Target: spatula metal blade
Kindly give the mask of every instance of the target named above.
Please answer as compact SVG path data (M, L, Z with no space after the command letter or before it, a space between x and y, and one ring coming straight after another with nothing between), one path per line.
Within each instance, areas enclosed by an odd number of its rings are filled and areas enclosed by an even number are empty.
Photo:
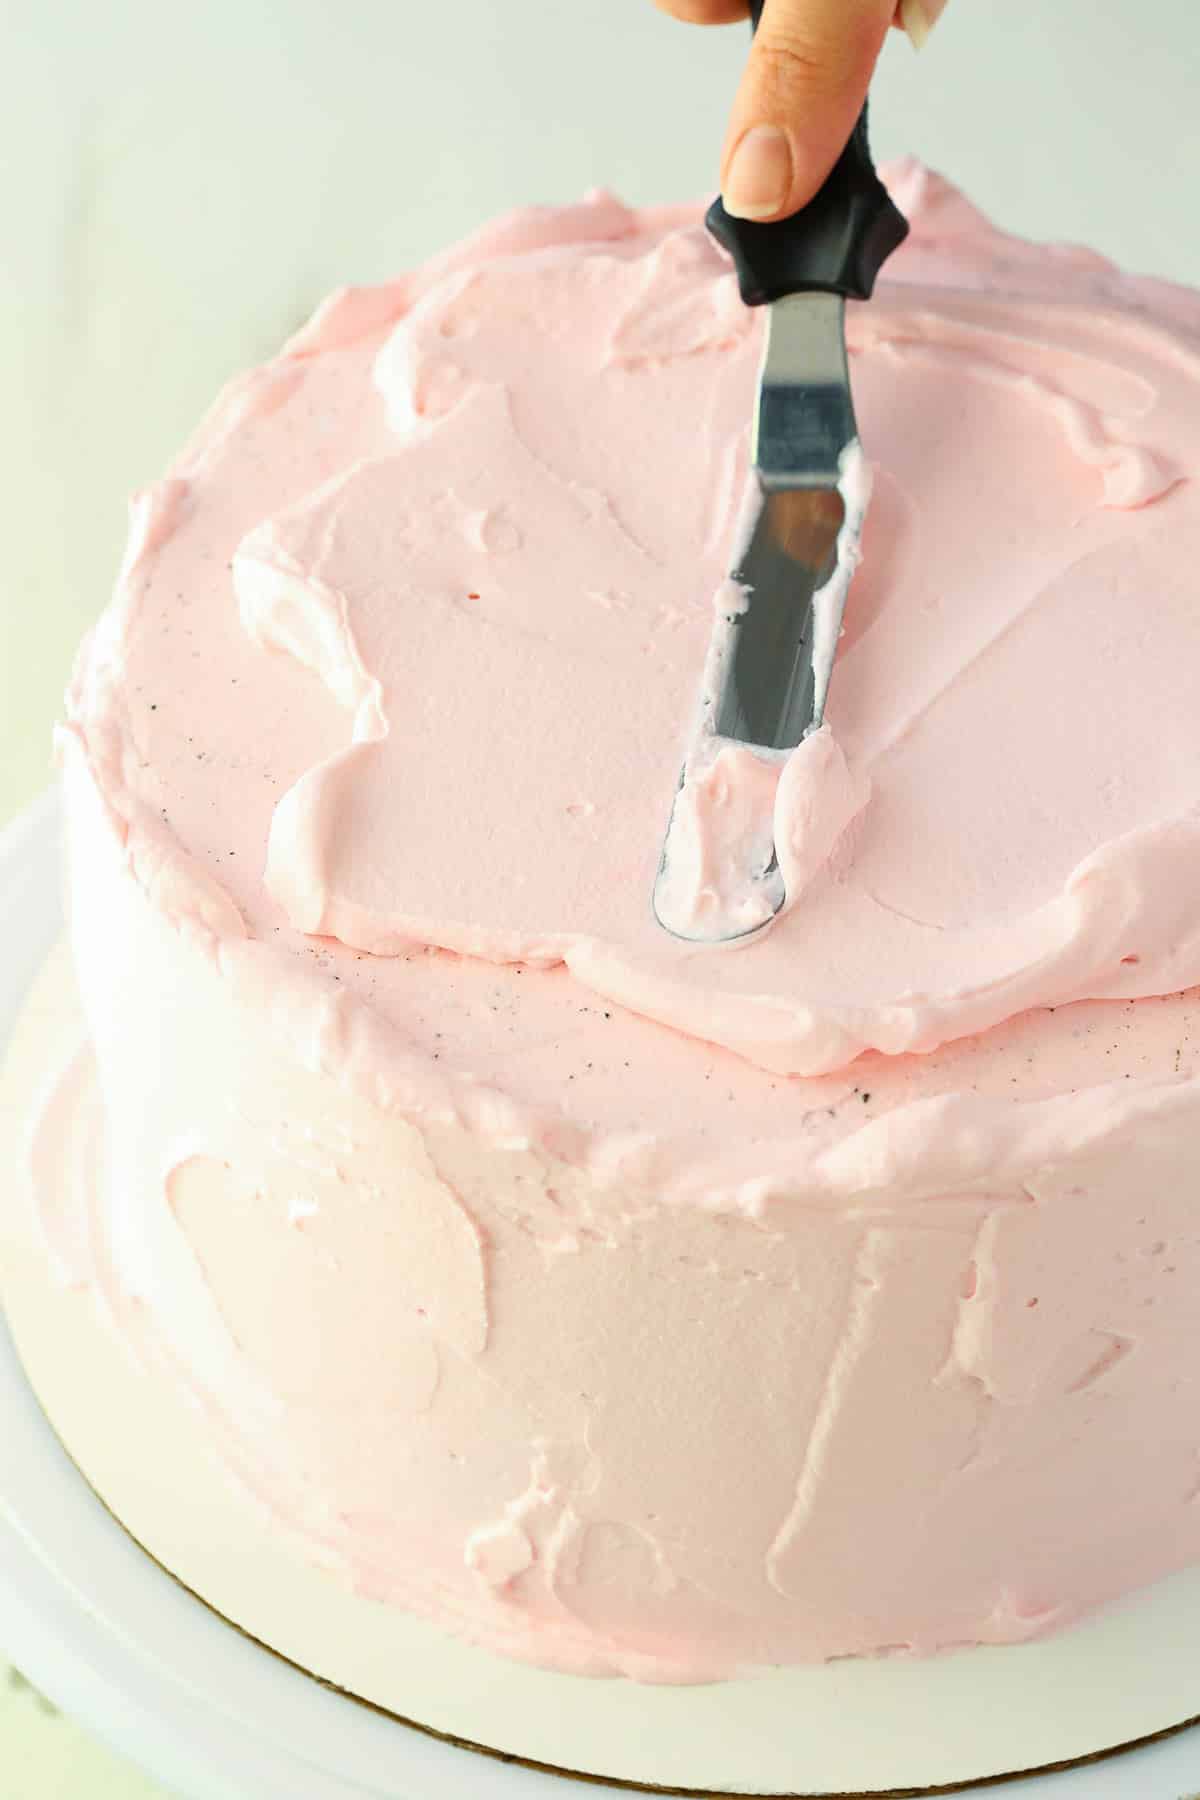
M672 878L672 832L689 771L723 740L775 753L793 748L822 723L849 578L856 561L863 514L857 491L860 460L844 343L844 302L839 295L801 292L771 304L752 440L751 522L730 574L746 599L743 609L718 616L707 664L708 687L667 830L653 901L660 924L677 936L716 942L745 936L767 924L785 902L784 884L773 854L744 873L757 902L725 919L710 916L701 932L680 917L677 883ZM743 924L748 909L756 922Z

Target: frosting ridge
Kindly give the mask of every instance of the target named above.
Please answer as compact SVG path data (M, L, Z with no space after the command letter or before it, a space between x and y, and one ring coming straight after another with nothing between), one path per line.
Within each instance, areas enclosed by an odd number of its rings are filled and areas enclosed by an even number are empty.
M1080 307L893 284L851 318L850 347L866 445L921 522L920 550L869 599L884 610L842 654L829 716L852 767L877 793L863 833L870 879L851 849L823 880L840 826L799 874L794 831L783 825L798 889L767 941L727 958L683 952L655 927L648 905L669 772L694 705L712 596L720 597L733 520L696 555L698 525L733 499L724 466L741 470L758 335L713 247L693 226L653 239L504 255L436 280L391 330L373 364L396 445L251 531L234 557L243 621L297 659L354 690L389 666L388 700L353 712L348 746L308 768L275 808L267 883L295 926L378 956L421 943L490 960L563 965L597 994L788 1075L832 1072L869 1049L898 1055L986 1029L1031 1006L1163 992L1200 981L1200 942L1180 938L1155 886L1190 874L1194 808L1169 813L1167 786L1148 782L1149 817L1123 777L1132 728L1123 664L1139 634L1135 599L1148 583L1164 584L1165 638L1183 666L1200 651L1182 555L1200 524L1186 481L1200 457L1200 436L1177 374L1196 360L1168 331L1113 315L1079 347ZM972 859L1018 867L1001 903L963 909L952 841L941 841L924 869L887 820L938 804L937 757L963 762L962 707L1000 708L1009 681L1011 729L1029 741L1024 761L1066 758L1070 718L1087 747L1056 784L1055 805L1080 817L1073 860L1030 857L1003 815L1004 769L981 756ZM1080 710L1127 716L1106 752L1069 693L1031 695L1030 666L1066 668L1084 615L1097 657ZM659 404L672 407L675 475L664 491L650 459L624 453ZM1196 755L1195 735L1176 686L1166 704L1174 754ZM501 685L508 717L487 746L471 733ZM920 415L938 422L916 469L905 430ZM720 755L705 779L728 795L734 762ZM340 622L336 668L324 647L331 617ZM947 393L973 424L957 439ZM272 589L287 568L287 626ZM535 340L542 371L527 378Z
M648 904L664 825L738 526L758 332L720 255L683 209L642 216L601 195L575 208L517 214L388 289L338 295L266 374L238 385L184 459L122 578L123 601L73 705L73 727L105 769L105 796L163 865L186 861L169 803L121 746L161 741L164 719L139 718L96 672L112 661L144 686L173 670L158 592L188 583L222 540L237 602L214 647L240 667L241 694L212 687L201 650L197 692L234 741L253 726L236 708L257 695L271 710L269 781L228 859L190 854L253 938L275 917L368 958L406 959L418 945L499 965L565 969L584 992L786 1075L835 1075L868 1051L897 1057L984 1031L1032 1007L1173 992L1200 981L1200 945L1167 897L1194 869L1196 733L1185 674L1198 652L1189 545L1200 546L1194 394L1200 389L1200 311L1074 251L1041 258L994 231L939 178L907 166L890 177L915 216L913 235L872 306L849 311L852 382L876 484L831 697L821 785L758 776L796 892L770 933L733 953L674 943L657 925ZM326 430L293 454L287 435L320 407ZM1155 594L1154 656L1147 657L1142 596ZM1057 678L1088 644L1088 683ZM1125 673L1139 655L1148 697L1141 701ZM804 850L795 825L819 819Z

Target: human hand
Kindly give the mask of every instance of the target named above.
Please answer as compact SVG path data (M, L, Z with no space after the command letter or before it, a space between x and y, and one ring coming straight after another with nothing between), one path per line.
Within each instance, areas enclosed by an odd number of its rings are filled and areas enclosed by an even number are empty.
M920 46L948 0L767 0L732 110L721 159L721 190L728 213L762 222L790 216L813 197L845 146L860 111L889 25L902 26ZM747 0L655 0L662 11L697 24L725 24L748 16Z

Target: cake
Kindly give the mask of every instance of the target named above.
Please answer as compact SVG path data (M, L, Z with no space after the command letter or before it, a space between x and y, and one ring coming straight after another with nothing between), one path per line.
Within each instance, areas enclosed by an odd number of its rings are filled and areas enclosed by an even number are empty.
M940 177L902 163L887 178L913 229L869 305L848 310L852 383L873 489L822 736L785 769L793 859L786 916L738 946L680 942L655 922L650 896L743 494L761 326L691 207L635 212L609 196L513 214L395 284L337 293L274 361L234 382L164 479L138 497L115 598L81 651L62 730L71 940L89 1039L43 1112L33 1140L38 1254L177 1408L178 1426L302 1562L374 1604L544 1670L670 1684L725 1681L768 1667L1032 1640L1200 1559L1200 1000L1200 296L1000 233ZM152 1436L129 1469L165 1522L177 1498Z

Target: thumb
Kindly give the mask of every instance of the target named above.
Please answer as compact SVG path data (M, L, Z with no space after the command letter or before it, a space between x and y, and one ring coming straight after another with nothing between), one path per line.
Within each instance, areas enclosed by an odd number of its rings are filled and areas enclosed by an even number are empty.
M896 10L896 0L767 0L732 111L722 159L722 194L728 212L760 222L789 216L813 197L845 146L865 98L877 58Z

